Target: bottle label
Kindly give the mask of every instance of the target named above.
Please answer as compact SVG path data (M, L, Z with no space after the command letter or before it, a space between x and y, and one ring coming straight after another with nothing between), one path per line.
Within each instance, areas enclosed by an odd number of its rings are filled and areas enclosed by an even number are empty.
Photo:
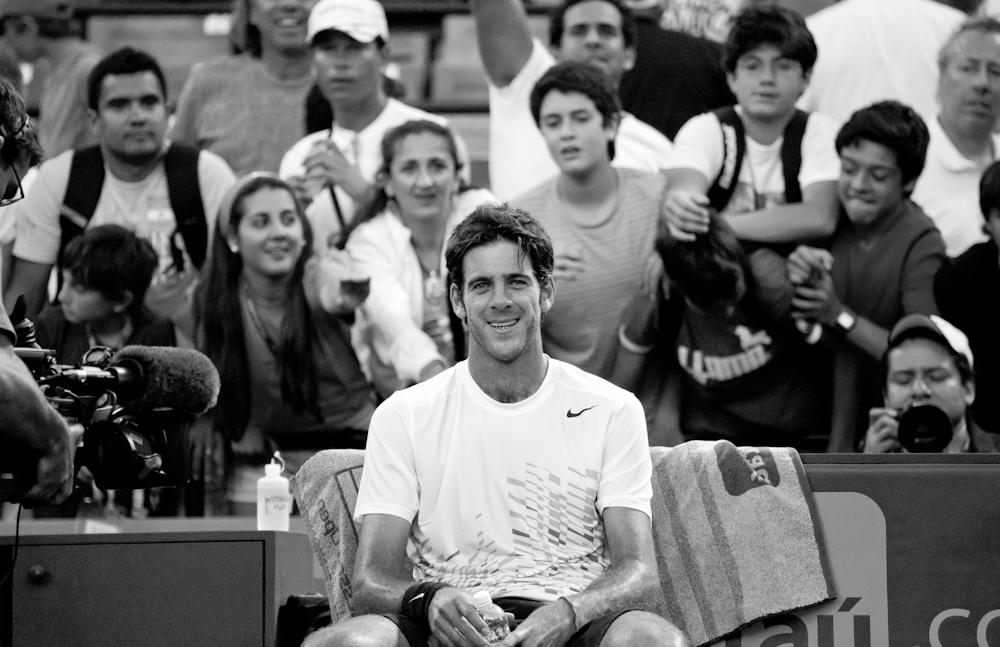
M485 637L489 643L500 643L509 633L509 629L506 620L491 619L486 621L489 629L489 634Z
M285 496L264 497L264 514L279 513L290 513L290 504L289 497Z

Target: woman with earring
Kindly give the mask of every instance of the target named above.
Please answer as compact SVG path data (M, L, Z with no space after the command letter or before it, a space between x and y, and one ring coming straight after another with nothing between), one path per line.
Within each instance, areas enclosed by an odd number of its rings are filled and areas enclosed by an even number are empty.
M371 292L361 311L354 341L360 358L368 367L378 395L383 398L400 388L428 379L464 357L464 334L460 323L450 311L444 267L444 246L453 228L480 204L496 199L486 190L464 190L460 178L461 169L454 135L448 128L424 119L407 122L387 132L382 143L382 164L376 176L376 195L370 203L362 205L344 235L346 248L358 271L371 277Z
M230 513L251 514L255 508L256 482L275 450L280 450L292 474L316 450L335 447L364 447L369 420L374 409L374 397L350 344L349 322L358 303L364 299L368 282L346 280L344 263L331 259L312 258L312 231L289 186L271 173L256 173L240 179L228 193L221 206L206 275L200 283L194 309L199 347L217 365L222 386L213 418L214 427L228 443L227 498Z

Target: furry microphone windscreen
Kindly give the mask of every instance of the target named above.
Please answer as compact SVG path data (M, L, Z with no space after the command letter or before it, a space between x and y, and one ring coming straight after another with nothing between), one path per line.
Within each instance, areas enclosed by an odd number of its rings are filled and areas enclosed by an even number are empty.
M208 357L193 349L133 345L124 347L113 356L111 365L130 369L138 373L143 387L140 394L130 405L142 410L169 408L194 414L202 414L215 405L220 389L220 378L214 365Z

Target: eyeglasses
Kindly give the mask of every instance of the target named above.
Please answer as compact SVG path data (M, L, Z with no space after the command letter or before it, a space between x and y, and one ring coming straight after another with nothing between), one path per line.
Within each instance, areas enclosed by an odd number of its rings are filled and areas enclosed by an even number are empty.
M17 181L17 188L14 194L10 197L4 196L0 201L0 208L15 203L24 198L24 194L20 176L17 171L15 166L12 163L10 167Z

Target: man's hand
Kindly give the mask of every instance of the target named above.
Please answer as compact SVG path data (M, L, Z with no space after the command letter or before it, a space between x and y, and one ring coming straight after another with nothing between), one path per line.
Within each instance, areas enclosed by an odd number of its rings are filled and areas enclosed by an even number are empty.
M898 438L898 421L896 411L892 409L881 407L876 407L869 410L869 417L870 423L865 435L864 453L894 453L902 451Z
M670 233L675 239L683 241L693 241L698 234L707 233L709 226L710 214L708 197L701 193L678 189L667 193L661 210L668 227Z
M575 631L575 618L573 610L568 601L564 600L557 601L538 608L532 613L500 643L500 647L513 647L517 645L524 647L563 647Z
M817 276L823 272L831 272L833 264L833 256L828 250L801 245L789 255L787 262L787 269L790 282L794 285L800 285L808 282L813 275Z
M304 212L310 206L314 198L314 194L311 186L303 175L297 175L286 178L285 182L291 187L295 197Z
M361 200L369 189L369 185L364 179L356 167L350 163L333 142L328 140L321 140L315 143L304 161L304 166L306 170L305 177L307 184L318 183L324 186L338 186L345 190L355 201ZM318 191L311 191L314 196Z
M832 278L829 272L823 270L813 273L808 282L797 285L792 302L792 313L795 318L818 322L830 326L835 325L837 318L844 309L834 290Z
M74 465L75 449L83 434L83 427L77 424L70 427L60 418L65 431L59 442L52 444L39 460L36 468L35 485L25 494L24 501L27 505L38 504L59 505L73 492L75 470Z
M489 643L484 636L484 632L488 632L488 627L476 611L472 596L468 591L457 588L442 588L435 593L428 611L428 620L433 634L443 647L488 647Z
M562 282L574 281L585 272L585 265L582 250L578 249L573 249L567 252L554 254L553 278L557 283Z

